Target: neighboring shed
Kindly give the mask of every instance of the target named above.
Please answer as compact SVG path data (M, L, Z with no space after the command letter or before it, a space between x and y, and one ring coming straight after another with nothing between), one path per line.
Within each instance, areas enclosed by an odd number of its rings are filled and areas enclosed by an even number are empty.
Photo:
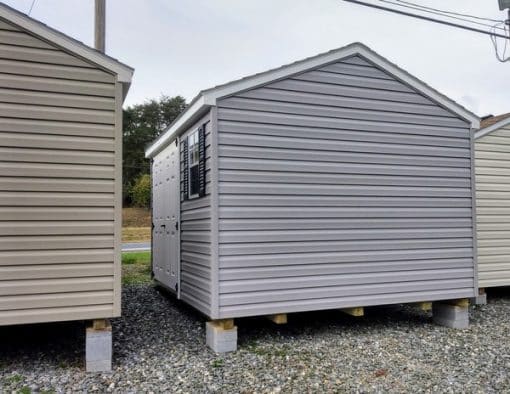
M479 118L359 43L201 92L167 131L145 153L153 162L153 272L156 281L175 292L177 296L217 322L208 325L208 344L217 349L234 348L234 339L223 338L230 344L212 343L233 330L233 318L315 310L471 298L477 293L473 188L472 129L479 127ZM455 313L438 306L437 320L459 326L467 326L467 307Z
M121 309L121 278L122 138L122 104L130 85L133 69L7 6L0 4L0 325L7 325L71 320L102 319L119 316Z
M510 113L485 119L482 123L482 128L475 133L475 154L477 209L478 252L478 274L480 291L484 294L484 287L510 286Z

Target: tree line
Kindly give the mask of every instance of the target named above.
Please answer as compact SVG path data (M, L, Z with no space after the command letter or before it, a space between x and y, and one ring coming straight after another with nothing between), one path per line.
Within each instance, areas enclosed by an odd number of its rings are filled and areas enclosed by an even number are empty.
M151 187L150 176L150 162L145 157L145 150L178 116L186 108L186 100L181 96L169 97L164 95L157 99L152 99L145 102L127 107L123 112L123 197L125 206L136 206L148 208L150 203L150 191Z

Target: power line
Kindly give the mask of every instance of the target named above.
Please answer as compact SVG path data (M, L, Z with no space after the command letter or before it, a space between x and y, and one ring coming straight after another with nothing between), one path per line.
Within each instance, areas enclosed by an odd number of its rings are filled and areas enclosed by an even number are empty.
M431 7L418 4L403 0L395 0L398 1L398 2L426 9L443 13L465 17L493 22L503 22L503 20L499 20L471 15L467 14L449 11L445 10L441 10L436 8Z
M484 34L491 36L503 38L508 39L508 36L480 29L459 24L455 23L432 18L427 16L419 15L396 9L373 4L366 3L358 0L342 0L344 1L373 8L411 17L428 21L445 25Z
M490 29L494 28L494 25L492 24L483 23L471 20L466 18L454 16L452 15L448 15L449 12L447 11L444 12L440 10L430 10L424 9L419 6L410 5L406 5L400 4L396 2L388 0L380 0L378 1L390 4L419 11L421 12L425 12L445 17L478 25L486 27ZM499 30L504 31L504 30L498 27ZM400 2L402 0L395 0ZM502 21L496 21L501 23Z
M28 12L29 17L31 13L35 4L36 0L32 0L32 3Z

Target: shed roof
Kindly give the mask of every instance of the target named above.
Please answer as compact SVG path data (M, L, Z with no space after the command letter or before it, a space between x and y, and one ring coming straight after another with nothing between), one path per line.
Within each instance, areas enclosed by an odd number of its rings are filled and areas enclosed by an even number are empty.
M488 117L482 120L481 124L481 128L475 134L475 140L508 125L510 125L510 113L506 113L500 115Z
M75 55L91 62L117 75L118 81L126 85L125 94L131 82L134 69L127 65L59 31L54 29L43 23L0 2L0 18L29 32L36 36L57 46Z
M328 64L333 63L345 58L358 55L386 71L398 79L412 87L437 103L448 109L470 123L474 129L479 129L480 121L477 116L460 105L437 91L361 43L352 43L352 44L270 70L203 90L194 98L185 110L162 134L146 151L146 157L153 157L202 115L212 106L216 105L217 100L230 95L253 88Z

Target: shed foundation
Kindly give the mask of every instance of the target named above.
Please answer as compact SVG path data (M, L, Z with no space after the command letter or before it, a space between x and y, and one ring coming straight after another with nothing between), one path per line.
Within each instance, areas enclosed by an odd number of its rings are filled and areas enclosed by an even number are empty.
M444 303L433 303L433 321L437 324L448 327L458 329L467 329L469 326L469 306L461 306Z
M95 321L91 327L87 327L86 332L86 372L109 372L112 368L112 330L111 325L107 319L104 324L99 321Z
M233 325L231 327L227 327L214 321L206 323L206 342L207 346L217 353L221 353L232 352L237 350L237 327Z

